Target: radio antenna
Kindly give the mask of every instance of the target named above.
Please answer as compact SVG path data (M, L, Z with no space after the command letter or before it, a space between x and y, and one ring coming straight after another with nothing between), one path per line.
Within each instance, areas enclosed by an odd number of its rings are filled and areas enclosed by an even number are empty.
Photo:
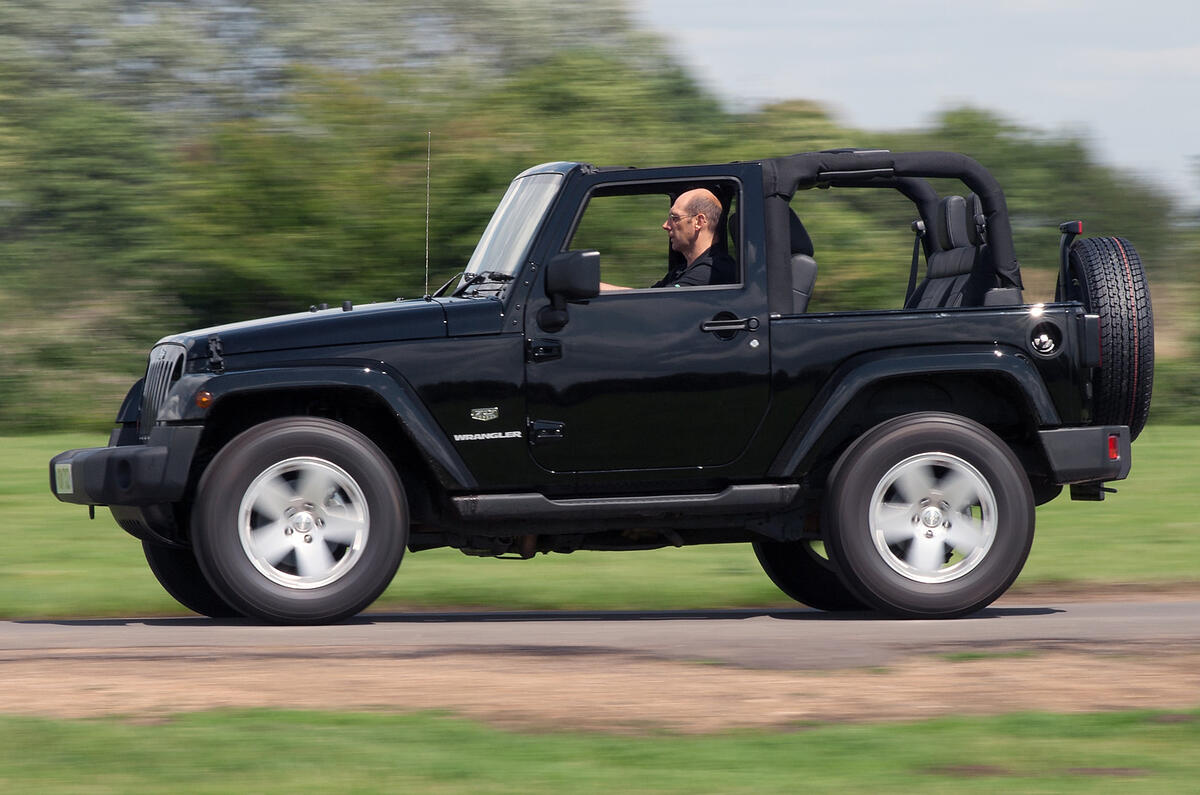
M429 295L429 245L430 223L430 193L431 171L431 145L432 131L427 131L427 163L426 196L425 239L425 295Z

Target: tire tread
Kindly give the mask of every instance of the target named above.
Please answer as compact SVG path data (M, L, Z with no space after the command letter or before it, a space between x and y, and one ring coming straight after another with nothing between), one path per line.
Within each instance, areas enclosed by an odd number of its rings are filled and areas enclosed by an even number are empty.
M1154 335L1150 293L1143 264L1137 251L1126 239L1120 237L1083 238L1075 242L1071 251L1071 269L1082 293L1078 297L1088 310L1100 315L1102 362L1094 378L1094 394L1093 423L1098 424L1120 424L1129 426L1131 438L1136 438L1144 426L1148 417L1152 393L1154 362Z

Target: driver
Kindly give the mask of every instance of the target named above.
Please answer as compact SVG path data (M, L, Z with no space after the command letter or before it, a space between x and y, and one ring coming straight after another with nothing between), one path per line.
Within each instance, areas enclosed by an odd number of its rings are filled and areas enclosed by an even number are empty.
M651 287L678 287L736 283L736 263L724 250L714 245L715 235L722 213L722 207L716 196L710 190L699 188L684 192L675 200L662 227L668 234L671 249L682 255L683 262L672 269ZM601 282L601 293L631 289Z

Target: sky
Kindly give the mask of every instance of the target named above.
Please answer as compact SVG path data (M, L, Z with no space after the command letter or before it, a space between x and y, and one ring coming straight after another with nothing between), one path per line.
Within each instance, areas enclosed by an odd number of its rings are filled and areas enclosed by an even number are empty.
M1051 136L1066 134L1086 138L1101 161L1154 182L1195 208L1200 206L1200 4L1194 0L1006 0L967 2L854 0L628 0L635 19L666 39L672 51L700 82L735 110L750 110L785 98L820 101L840 122L871 132L928 126L939 111L968 104ZM846 145L870 145L869 139Z

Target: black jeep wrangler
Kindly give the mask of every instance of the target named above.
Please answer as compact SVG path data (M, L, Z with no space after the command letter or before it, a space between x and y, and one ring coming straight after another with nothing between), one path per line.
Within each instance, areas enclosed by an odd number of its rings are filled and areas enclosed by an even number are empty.
M569 161L539 165L515 177L461 276L424 298L311 311L167 336L152 348L145 376L128 391L108 447L63 452L50 461L51 490L63 502L108 506L121 527L142 541L149 565L169 594L199 613L291 623L336 622L367 608L389 584L405 552L444 546L488 556L750 541L769 577L790 597L821 610L874 609L905 617L954 617L977 611L1006 591L1021 570L1033 540L1034 509L1069 485L1072 499L1097 500L1130 470L1130 446L1148 417L1153 369L1153 331L1148 290L1139 256L1124 238L1078 238L1080 222L1062 224L1059 285L1054 302L1026 303L1003 192L989 172L968 157L952 153L837 150L750 162L667 168L599 168ZM809 312L821 256L792 205L810 188L883 189L911 200L918 217L908 290L897 277L894 310ZM737 261L736 283L600 293L602 258L606 280L652 284L670 266L659 226L676 196L695 187L709 189L724 207L713 244ZM938 196L929 179L961 181L965 195ZM904 249L896 272L909 270Z

